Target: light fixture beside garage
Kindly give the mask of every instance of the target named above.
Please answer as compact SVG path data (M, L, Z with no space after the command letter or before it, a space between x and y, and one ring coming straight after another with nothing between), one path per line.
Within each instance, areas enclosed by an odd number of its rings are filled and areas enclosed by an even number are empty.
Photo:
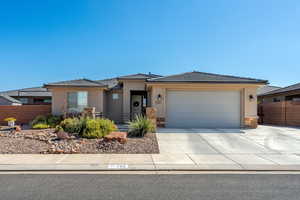
M160 94L158 94L156 98L155 104L156 103L157 104L161 104L162 99L162 95Z
M160 93L159 95L158 93L157 100L160 101L162 97Z
M251 93L249 96L249 101L253 101L254 99L254 97Z

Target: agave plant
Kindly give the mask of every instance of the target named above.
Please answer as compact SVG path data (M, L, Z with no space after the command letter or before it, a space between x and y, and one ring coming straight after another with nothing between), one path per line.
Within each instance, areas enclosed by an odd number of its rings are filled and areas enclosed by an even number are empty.
M146 117L142 115L137 115L133 121L129 122L129 130L128 135L132 137L144 137L144 135L150 132L155 132L155 126L151 120Z

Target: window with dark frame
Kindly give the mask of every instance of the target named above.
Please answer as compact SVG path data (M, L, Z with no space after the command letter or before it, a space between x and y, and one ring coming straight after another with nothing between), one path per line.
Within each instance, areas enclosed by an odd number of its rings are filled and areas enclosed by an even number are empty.
M74 92L68 92L67 97L67 108L69 113L75 113L82 112L88 105L88 92L86 91L78 91Z

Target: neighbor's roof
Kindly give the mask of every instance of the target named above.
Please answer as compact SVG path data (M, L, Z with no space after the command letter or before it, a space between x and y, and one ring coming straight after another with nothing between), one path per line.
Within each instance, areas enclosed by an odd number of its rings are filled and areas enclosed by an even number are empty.
M117 77L117 79L122 80L134 79L135 80L143 80L151 78L155 78L162 77L162 76L150 73L149 74L137 73L139 74L135 74L122 76Z
M14 96L27 97L31 96L42 97L50 97L52 96L51 92L49 92L47 88L39 87L35 87L31 88L27 88L16 90L12 90L0 92L0 95Z
M88 79L76 79L78 80L74 80L64 81L57 82L45 84L44 83L44 87L54 86L55 87L107 87L107 85L105 85L99 82L90 80Z
M287 92L291 91L298 90L300 91L300 83L299 83L286 87L275 90L265 93L262 95L261 96L276 94Z
M1 94L0 97L1 98L2 98L12 103L16 103L21 104L23 103L18 100L7 95L5 95Z
M105 79L96 81L102 84L107 85L108 88L111 89L118 89L119 87L119 83L117 79L118 78L113 78L109 79Z
M266 85L264 86L262 86L257 89L257 94L258 96L262 95L266 93L268 93L275 90L280 89L281 87Z
M121 89L122 87L118 80L145 80L151 78L153 78L162 77L162 76L149 73L150 74L145 74L140 73L136 74L129 75L123 76L121 76L109 79L98 80L96 81L102 84L107 85L109 89Z
M154 82L152 83L159 82L185 82L192 83L196 82L203 83L261 83L265 84L269 82L266 80L262 80L258 79L248 78L233 76L216 74L193 71L194 72L189 72L180 74L162 77L149 79L148 82Z

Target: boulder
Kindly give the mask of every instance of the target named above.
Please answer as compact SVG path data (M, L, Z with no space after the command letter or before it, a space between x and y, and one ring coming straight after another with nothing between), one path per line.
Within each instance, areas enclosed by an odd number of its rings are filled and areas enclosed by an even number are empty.
M108 135L104 137L105 141L111 141L116 140L121 143L123 144L127 142L127 132L113 132Z
M61 139L69 139L70 138L68 134L69 133L67 133L63 131L59 131L56 133L58 138Z
M20 126L15 126L15 130L16 132L20 132L22 130Z

